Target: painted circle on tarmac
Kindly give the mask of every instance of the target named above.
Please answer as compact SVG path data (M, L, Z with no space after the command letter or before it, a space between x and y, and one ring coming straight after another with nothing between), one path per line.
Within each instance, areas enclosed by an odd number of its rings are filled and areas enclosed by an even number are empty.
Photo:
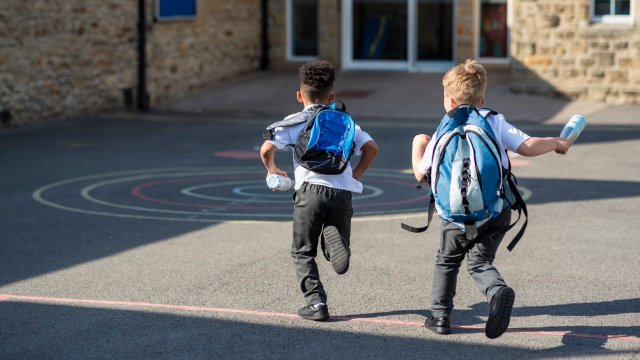
M175 221L212 222L235 220L291 220L293 211L292 200L293 191L271 192L266 186L264 169L260 167L226 167L222 168L184 168L146 169L105 173L67 179L41 187L33 192L33 198L40 203L63 210L87 214L125 218ZM412 176L397 170L371 169L363 178L364 189L361 194L353 194L354 219L361 217L423 212L427 205L426 191L416 191Z
M32 196L38 202L58 209L87 214L125 218L174 221L209 222L248 220L258 221L291 220L293 211L292 199L293 191L271 192L266 186L264 169L260 167L232 167L228 168L185 168L149 169L104 173L68 179L47 185L35 191ZM363 179L363 193L353 195L354 220L397 214L401 218L409 215L424 216L427 206L427 193L423 190L417 192L412 174L397 170L370 169ZM527 189L521 189L524 197L531 196Z

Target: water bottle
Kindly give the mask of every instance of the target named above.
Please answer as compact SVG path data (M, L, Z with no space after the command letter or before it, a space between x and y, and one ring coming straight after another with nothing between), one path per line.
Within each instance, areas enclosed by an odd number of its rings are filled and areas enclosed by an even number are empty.
M561 132L560 137L570 140L573 144L578 137L586 126L586 121L583 116L578 114L574 114L567 123Z
M267 183L268 187L272 190L280 191L284 191L288 190L294 186L295 182L291 178L277 174L273 174L267 178Z

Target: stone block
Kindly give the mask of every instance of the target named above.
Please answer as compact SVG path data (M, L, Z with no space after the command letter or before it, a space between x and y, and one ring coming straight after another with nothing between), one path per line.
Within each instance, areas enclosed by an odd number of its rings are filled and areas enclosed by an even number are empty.
M533 55L535 56L528 56L524 58L524 63L529 66L548 66L552 63L552 59L548 56L537 56Z
M610 44L609 42L599 41L592 41L588 44L590 45L590 49L597 51L605 51L609 50Z
M559 26L560 24L560 17L556 15L542 15L540 21L540 27L545 28L554 28Z
M590 86L586 88L587 98L597 101L603 102L607 100L606 99L609 93L609 88L593 87Z
M627 73L626 71L614 70L608 70L606 73L606 79L611 83L626 83L628 80Z
M586 57L588 58L583 58L579 60L579 65L583 67L587 67L587 68L592 66L596 63L595 59L594 59L590 57Z
M616 50L623 50L629 48L629 42L625 41L620 41L622 42L616 42L613 44L613 48Z
M596 62L599 66L608 67L609 67L615 64L615 54L610 52L600 52L592 54L596 60Z

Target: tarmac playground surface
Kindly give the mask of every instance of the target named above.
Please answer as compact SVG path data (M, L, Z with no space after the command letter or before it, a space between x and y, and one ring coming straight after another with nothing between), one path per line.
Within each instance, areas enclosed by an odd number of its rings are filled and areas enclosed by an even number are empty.
M438 242L437 227L419 235L400 230L400 221L420 225L425 221L426 193L417 191L409 172L411 139L418 131L432 133L439 118L363 118L359 123L379 144L380 154L363 180L365 190L354 198L351 267L345 275L337 275L322 257L317 258L333 320L322 324L301 319L294 314L304 304L291 263L291 193L270 193L265 186L265 171L257 156L262 129L277 117L237 116L161 112L106 115L0 132L0 359L124 359L330 358L359 359L420 358L478 359L640 359L640 165L640 125L592 122L566 156L551 154L535 158L511 158L529 209L529 226L524 237L512 253L505 246L516 231L509 231L494 263L517 295L508 332L494 341L483 335L488 305L461 265L450 336L437 335L421 327L428 312L434 258ZM563 124L525 121L517 125L532 136L555 136ZM282 151L275 160L290 171L290 154Z

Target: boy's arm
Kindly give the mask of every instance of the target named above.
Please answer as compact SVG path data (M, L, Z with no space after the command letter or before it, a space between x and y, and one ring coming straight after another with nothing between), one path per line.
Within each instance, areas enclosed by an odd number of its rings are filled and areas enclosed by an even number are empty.
M371 140L362 145L362 154L360 160L357 165L353 170L352 175L354 179L358 180L371 165L378 152L378 145L372 140Z
M424 172L420 169L419 164L423 158L425 150L428 144L431 139L431 137L425 134L420 134L415 136L412 145L412 167L416 180L420 182L424 180L425 176Z
M530 157L542 155L552 151L565 155L572 143L568 140L560 137L548 137L544 138L536 137L531 137L522 143L518 148L516 152L520 155Z
M285 176L288 176L286 172L278 168L275 164L275 154L277 147L269 141L265 141L262 146L260 150L260 156L262 161L266 168L268 173L267 178L273 174L277 174Z

